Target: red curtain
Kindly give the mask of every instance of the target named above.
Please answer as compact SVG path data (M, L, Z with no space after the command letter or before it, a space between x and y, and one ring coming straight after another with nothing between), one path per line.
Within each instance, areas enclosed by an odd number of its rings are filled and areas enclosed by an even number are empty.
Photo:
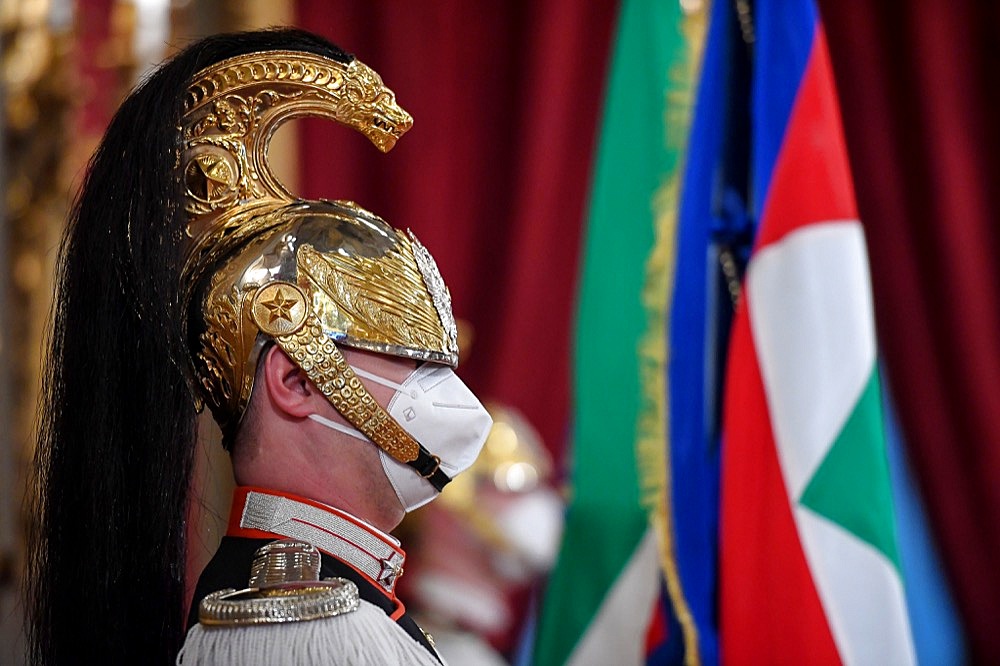
M1000 258L997 254L1000 213L1000 106L996 97L1000 89L1000 12L995 5L971 0L934 0L906 5L859 1L828 0L820 2L838 81L860 212L869 243L880 341L907 440L967 628L973 658L977 663L1000 662L1000 566L1000 361Z
M452 292L455 315L472 323L475 341L459 372L482 398L501 400L520 409L540 431L548 447L559 456L564 446L568 415L570 339L583 214L616 5L612 2L582 3L566 0L531 3L443 1L431 3L297 0L298 25L324 35L376 70L416 121L390 154L382 155L362 137L330 123L306 121L301 136L300 190L305 196L352 199L401 228L410 227L434 255Z

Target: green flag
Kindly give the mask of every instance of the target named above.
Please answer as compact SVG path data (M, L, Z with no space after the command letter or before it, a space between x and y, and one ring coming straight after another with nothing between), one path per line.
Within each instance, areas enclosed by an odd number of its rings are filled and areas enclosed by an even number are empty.
M625 1L620 11L589 206L575 338L574 417L571 456L570 500L561 552L547 589L539 623L535 664L592 663L642 663L647 624L660 590L660 553L643 500L637 428L643 405L643 387L639 346L647 332L648 313L643 304L647 260L656 242L657 212L655 203L671 185L681 155L676 137L668 137L671 99L681 79L687 86L687 45L681 30L683 16L678 2Z

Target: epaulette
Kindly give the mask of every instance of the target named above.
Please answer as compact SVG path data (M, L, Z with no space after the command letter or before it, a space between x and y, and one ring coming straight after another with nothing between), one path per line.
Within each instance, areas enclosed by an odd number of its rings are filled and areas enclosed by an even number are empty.
M320 579L321 557L315 546L299 540L289 539L269 543L256 551L247 589L224 589L208 595L199 604L199 623L191 627L176 662L185 666L250 666L272 664L307 664L330 663L364 666L392 663L440 665L427 650L408 635L379 608L360 599L357 585L344 578Z

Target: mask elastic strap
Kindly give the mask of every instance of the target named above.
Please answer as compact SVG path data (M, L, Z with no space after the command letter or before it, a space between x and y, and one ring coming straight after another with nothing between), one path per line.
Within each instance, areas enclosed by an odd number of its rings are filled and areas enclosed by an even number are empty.
M369 372L352 365L351 367L356 375L388 388L392 388L398 392L405 392L406 388L402 385L391 381L382 377Z
M372 443L370 439L362 433L353 427L341 424L314 413L309 415L308 418L321 424L327 427L368 443Z
M435 456L429 456L421 455L416 462L416 465L409 464L428 481L439 493L451 479L439 470L440 460ZM373 443L371 439L353 427L341 424L326 418L318 414L312 413L308 418L329 428L348 435L367 443ZM433 461L435 470L431 474L423 473L417 465L421 465L426 469L428 464Z

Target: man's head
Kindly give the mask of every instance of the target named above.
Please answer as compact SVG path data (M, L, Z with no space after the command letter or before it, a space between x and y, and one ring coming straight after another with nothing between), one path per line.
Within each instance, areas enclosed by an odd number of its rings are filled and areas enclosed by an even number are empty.
M457 332L448 291L431 256L411 232L402 233L352 202L296 200L271 173L266 153L269 137L282 122L303 115L323 115L364 133L380 150L389 150L412 122L374 72L355 60L348 62L305 53L266 52L229 59L198 73L191 84L182 125L184 148L180 157L190 240L182 277L194 371L198 387L230 442L240 430L251 397L276 411L261 409L254 419L273 415L290 442L310 438L319 423L342 441L345 435L374 444L383 469L374 476L388 478L401 506L408 510L432 499L454 475L470 465L488 432L489 414L451 372L458 360ZM344 350L367 351L408 361L381 361L389 368L410 367L395 379L350 362ZM339 497L340 504L372 504L372 498ZM380 401L372 392L372 386L397 387ZM271 370L289 364L294 371L283 378ZM253 389L262 366L266 387ZM372 451L361 449L359 463L371 458ZM282 392L287 385L300 388L300 393ZM446 415L442 405L461 405ZM340 495L353 487L340 484ZM379 363L361 356L362 364ZM430 364L417 370L414 361Z

